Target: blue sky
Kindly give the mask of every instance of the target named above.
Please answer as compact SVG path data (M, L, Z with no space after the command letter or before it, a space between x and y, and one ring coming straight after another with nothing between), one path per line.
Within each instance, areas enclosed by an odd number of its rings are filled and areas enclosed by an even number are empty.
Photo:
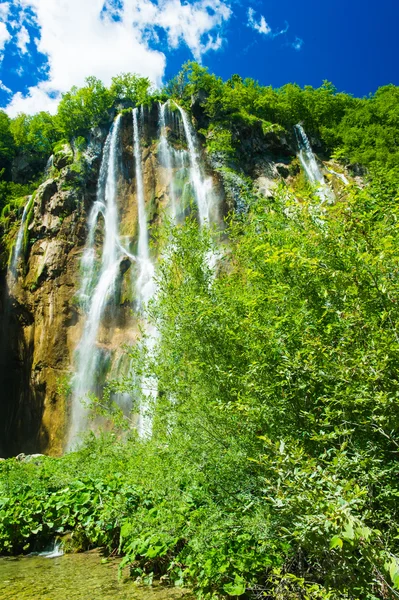
M0 3L0 104L13 116L21 111L55 110L60 94L75 84L82 85L86 76L95 75L108 84L113 75L129 71L148 76L157 86L166 81L177 72L184 61L194 58L222 77L227 78L234 73L254 78L266 85L280 86L288 82L318 86L326 79L332 81L338 89L360 96L373 92L378 86L390 83L399 84L397 21L399 16L399 3L389 0L365 3L358 0L302 0L252 0L248 2L236 0L79 0L13 0Z

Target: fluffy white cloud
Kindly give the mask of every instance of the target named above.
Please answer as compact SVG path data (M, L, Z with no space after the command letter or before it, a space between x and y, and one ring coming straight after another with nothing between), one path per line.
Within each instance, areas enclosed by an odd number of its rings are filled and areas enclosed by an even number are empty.
M248 26L250 27L259 33L266 35L270 34L272 30L266 21L265 17L261 14L260 20L256 20L255 16L255 12L252 8L248 8Z
M224 0L196 0L191 4L178 0L126 0L122 2L114 0L34 0L17 0L23 11L29 8L33 11L41 36L36 42L38 51L46 55L48 60L48 79L29 89L27 97L17 92L6 110L11 116L21 111L32 113L41 110L55 110L58 99L56 95L67 90L73 85L82 85L89 74L98 77L107 85L113 75L123 72L133 72L149 77L155 85L160 84L164 73L166 59L164 53L151 47L150 43L156 41L158 32L165 32L169 48L176 48L182 43L187 45L196 59L200 60L203 53L220 48L222 39L219 33L223 23L229 19L231 10ZM22 51L23 42L24 38L20 38ZM21 36L22 28L17 35Z
M41 111L47 111L53 114L55 114L60 97L55 91L50 89L47 82L43 82L36 86L30 87L26 96L19 92L14 95L5 110L12 117L16 116L18 113L23 112L27 114L34 114Z
M27 52L27 45L30 41L30 36L28 31L25 26L22 26L18 32L17 34L17 38L16 43L22 54L26 54Z
M10 33L8 32L6 24L4 22L0 22L0 51L2 51L6 43L11 37Z
M0 21L6 21L8 17L10 8L10 4L7 2L4 2L0 3Z

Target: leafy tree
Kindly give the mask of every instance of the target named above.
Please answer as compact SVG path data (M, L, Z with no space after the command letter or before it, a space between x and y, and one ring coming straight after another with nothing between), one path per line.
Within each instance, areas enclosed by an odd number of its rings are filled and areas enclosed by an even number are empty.
M137 75L129 73L125 73L112 78L112 83L109 91L114 103L115 102L126 99L131 101L135 105L140 105L146 103L148 96L151 83L149 79L144 77L140 77Z
M112 104L112 97L107 89L102 82L94 77L90 77L86 79L86 86L80 88L74 87L68 92L63 95L59 105L57 114L59 126L64 135L68 138L84 134L91 128L99 125L107 119L108 115L108 111Z
M9 171L12 159L15 153L15 144L11 130L10 126L11 122L9 117L4 111L0 111L0 169L5 169L9 176Z

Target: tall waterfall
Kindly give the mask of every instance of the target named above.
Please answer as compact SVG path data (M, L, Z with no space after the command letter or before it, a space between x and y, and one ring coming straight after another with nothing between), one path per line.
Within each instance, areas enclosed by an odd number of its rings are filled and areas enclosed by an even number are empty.
M181 116L182 121L189 152L190 168L190 177L194 192L197 204L200 223L202 226L206 223L210 223L212 219L215 207L213 202L212 183L210 178L205 178L202 173L200 166L200 156L196 136L193 128L186 113L183 108L176 104Z
M138 240L138 275L136 283L136 290L139 310L143 310L148 302L153 296L155 292L154 271L154 265L150 258L148 228L144 192L144 185L142 167L141 135L144 128L144 111L142 106L139 112L138 108L133 108L133 145L135 162L139 233ZM156 390L156 381L143 377L141 381L141 390L143 398L138 421L138 432L141 437L145 437L151 435L152 427L152 419L146 414L148 411L148 405ZM145 323L145 331L147 335L147 347L150 352L153 349L156 338L156 330Z
M119 136L121 115L118 115L113 124L106 141L104 148L97 189L97 198L93 206L89 219L89 229L87 246L82 258L83 279L80 295L83 301L83 308L87 310L87 316L82 336L77 349L78 363L78 368L73 381L73 388L72 409L68 442L68 449L75 443L80 432L84 431L88 416L87 408L81 402L93 390L95 383L96 367L98 366L99 352L96 346L96 341L101 319L106 305L113 293L122 255L118 229L118 218L116 202L117 184L117 164L119 145ZM96 265L94 239L99 215L103 215L105 228L100 270L98 278L96 276Z
M136 186L138 210L138 222L139 226L138 247L137 257L138 261L138 275L136 285L138 304L141 309L154 294L154 266L150 258L149 247L149 242L144 193L144 186L142 168L141 133L143 129L144 112L141 106L140 112L138 108L133 108L133 141L134 155L136 174Z
M11 273L15 276L17 271L18 262L20 257L23 243L25 224L27 216L32 204L32 196L29 196L28 200L24 207L20 226L18 232L16 241L13 252L10 268Z
M311 147L309 140L301 124L297 124L295 127L295 132L299 150L299 159L310 183L318 187L316 192L322 203L325 201L332 201L334 198L332 191L326 184L323 176Z
M104 352L99 341L105 310L112 300L117 301L116 291L120 292L119 279L122 266L122 259L126 257L136 262L136 275L133 287L134 297L136 301L136 315L144 328L147 351L151 353L157 340L157 331L147 323L146 306L156 292L154 266L149 247L149 227L146 206L143 160L143 144L147 114L142 107L135 107L132 112L134 162L138 225L137 256L132 256L123 246L119 230L126 232L126 224L132 222L126 219L127 209L122 209L119 218L117 206L118 161L119 157L121 117L117 117L110 130L104 146L97 187L97 194L88 218L88 233L85 249L81 260L82 278L79 293L80 305L86 317L81 338L76 350L77 368L72 383L72 403L68 441L68 450L77 442L79 434L86 429L89 411L83 404L90 393L97 393L102 383L101 371L104 364ZM171 110L170 102L159 105L158 120L159 137L158 146L159 173L164 180L172 219L175 223L189 206L188 200L194 196L197 205L200 225L204 226L213 222L216 213L211 178L207 178L202 171L200 154L195 132L186 113L181 107ZM137 427L140 435L145 437L151 434L152 422L148 415L150 406L157 393L157 382L144 376L140 379L141 403ZM186 139L187 149L176 149L168 137L168 128L177 139ZM100 220L102 225L103 241L101 249L95 244ZM130 400L129 392L115 395L115 400L124 404ZM133 376L133 364L122 367ZM131 332L134 336L137 321L133 319ZM132 232L125 237L132 241ZM213 256L208 261L213 264Z
M172 169L173 163L173 158L171 149L168 142L166 130L166 122L165 113L168 106L168 102L164 103L159 103L159 129L160 133L159 144L159 149L158 149L160 161L166 169L171 178L169 188L169 192L171 208L171 217L174 222L177 216L177 201Z

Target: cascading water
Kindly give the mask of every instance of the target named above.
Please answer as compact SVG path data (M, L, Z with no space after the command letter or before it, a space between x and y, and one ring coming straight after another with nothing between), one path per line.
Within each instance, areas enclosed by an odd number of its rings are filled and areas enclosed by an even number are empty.
M145 130L144 111L143 107L132 110L133 134L133 147L138 220L137 257L132 256L123 246L119 231L119 221L117 207L118 158L121 116L117 117L105 142L97 187L97 195L88 219L88 233L86 245L81 261L82 277L79 294L80 304L86 317L82 335L77 348L77 370L73 380L73 393L69 435L67 447L71 448L78 440L79 434L85 430L89 412L82 402L89 394L98 392L101 384L98 374L101 370L104 354L98 343L99 332L106 307L115 296L122 258L127 256L136 263L136 277L134 287L137 313L142 319L148 353L152 353L158 332L147 323L145 310L148 303L155 293L154 264L150 255L148 225L145 200L142 153L142 139ZM172 220L176 222L179 215L184 214L186 207L184 197L195 197L201 226L215 222L216 208L213 195L211 178L206 178L201 169L200 155L195 133L184 110L177 106L177 110L171 110L170 102L159 106L158 122L159 132L158 157L167 192ZM151 435L152 421L148 415L150 406L157 393L157 383L154 379L143 376L140 381L141 393L141 403L137 428L142 438ZM177 150L169 142L167 132L169 126L174 135L186 138L188 150ZM104 237L101 252L96 243L96 235L100 219L103 223ZM116 398L123 404L131 399L128 393ZM132 365L122 367L134 377Z
M144 187L142 167L141 133L144 126L144 112L142 106L139 113L138 107L133 109L133 146L135 163L139 229L138 248L138 275L136 283L136 291L139 311L143 311L148 302L155 294L154 267L150 257L147 218L145 206ZM140 410L138 422L138 432L141 437L150 437L152 430L152 420L147 414L150 401L156 394L156 382L150 378L143 377L141 381L141 389L143 400ZM155 329L145 324L145 331L147 335L147 347L150 352L154 348L157 333ZM139 123L138 113L140 117Z
M166 170L166 187L168 191L169 201L170 205L169 212L172 222L177 222L184 213L185 209L183 199L186 184L178 192L175 179L177 178L180 183L185 180L186 170L185 164L189 162L189 158L186 150L181 149L177 150L170 145L167 135L167 126L180 138L184 135L181 118L176 114L178 111L170 109L170 102L169 100L163 104L159 103L159 118L158 122L159 132L158 158L161 165Z
M334 197L332 191L326 184L323 176L311 147L309 140L301 124L297 124L295 127L295 132L299 150L299 159L304 170L311 184L317 186L317 190L316 192L322 203L326 201L333 201Z
M96 340L102 316L106 305L113 293L121 259L123 255L118 232L118 219L116 202L117 186L117 171L118 147L121 115L117 115L105 143L97 189L97 199L93 206L89 219L89 229L87 246L82 258L83 277L80 295L83 307L88 312L82 336L77 350L78 362L78 368L73 381L73 388L72 409L68 442L68 449L76 442L79 434L84 430L88 415L88 409L81 403L93 389L95 382L95 374L99 356L99 352L96 348ZM105 228L100 270L96 285L96 265L94 240L99 214L103 215Z
M32 205L32 196L29 196L28 201L25 205L23 212L20 226L18 232L10 267L10 270L13 275L16 276L17 268L22 249L24 233L26 219L29 211Z
M169 192L171 208L170 212L172 220L175 221L177 216L177 203L176 192L174 184L172 167L173 163L173 159L171 149L168 142L166 131L166 125L165 112L168 104L167 102L163 104L159 102L159 129L160 133L158 150L160 162L166 169L171 178L169 188Z
M139 109L134 107L133 114L133 142L136 176L136 186L138 210L138 218L139 230L137 258L139 271L136 283L136 289L139 309L143 307L153 295L155 290L154 285L154 266L150 258L147 222L147 218L145 206L144 189L142 167L142 157L140 137L143 126L144 112L140 109L140 126L138 117Z
M212 191L212 182L210 178L205 178L201 172L200 163L200 156L195 133L186 113L183 108L176 104L181 116L184 131L188 147L190 163L190 179L193 187L198 209L199 218L201 226L214 220L214 210L215 212L214 197Z
M349 181L346 176L342 173L337 172L334 170L330 168L329 170L328 168L329 172L330 173L340 179L345 186L349 185Z

